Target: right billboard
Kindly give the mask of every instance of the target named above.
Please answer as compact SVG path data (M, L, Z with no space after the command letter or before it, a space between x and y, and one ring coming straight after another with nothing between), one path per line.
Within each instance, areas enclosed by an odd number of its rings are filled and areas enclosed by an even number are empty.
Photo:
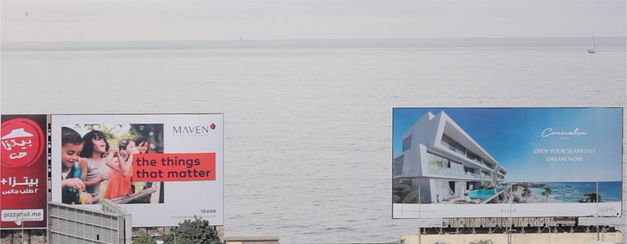
M620 216L622 199L623 123L623 108L442 108L393 108L392 213L393 218L477 217L536 217L559 216Z

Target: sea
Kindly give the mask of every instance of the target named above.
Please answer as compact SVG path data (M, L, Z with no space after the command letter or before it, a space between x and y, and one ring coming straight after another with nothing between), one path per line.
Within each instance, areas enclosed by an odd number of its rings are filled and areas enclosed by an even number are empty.
M549 38L353 40L276 40L21 43L3 43L1 59L1 108L3 114L24 113L192 113L221 112L225 115L224 200L224 236L279 236L282 243L397 243L403 235L417 233L419 227L441 226L441 219L392 219L392 107L476 106L613 106L624 107L626 101L625 38L596 38L596 54L587 54L591 38ZM595 223L615 225L625 231L625 217L600 219L584 219L580 224Z
M598 193L599 198L599 202L620 202L622 199L622 181L605 181L603 182L598 182L598 188L597 186L597 182L546 182L541 184L551 189L550 197L552 197L563 203L576 203L582 201L589 200L589 196L585 195L589 193ZM542 195L544 188L536 187L532 187L531 190L538 195Z

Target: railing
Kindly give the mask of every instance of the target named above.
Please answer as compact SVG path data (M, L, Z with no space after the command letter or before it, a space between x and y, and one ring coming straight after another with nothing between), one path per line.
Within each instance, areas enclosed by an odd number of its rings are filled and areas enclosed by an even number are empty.
M469 177L473 177L477 178L481 177L481 175L476 173L469 172L465 172L465 175Z
M435 165L431 164L433 165L429 165L429 173L433 174L434 175L451 176L455 177L474 178L478 179L483 178L480 174L476 173L465 172L462 170L457 170L443 167Z
M466 158L466 151L464 150L458 149L460 148L455 147L447 142L443 140L442 139L441 143L446 146L451 150L455 152L459 153L465 156Z
M468 156L466 149L463 150L453 146L453 145L450 144L443 140L440 143L446 146L452 151L457 153L463 155L463 157L475 162L488 168L492 168L489 166L482 160Z

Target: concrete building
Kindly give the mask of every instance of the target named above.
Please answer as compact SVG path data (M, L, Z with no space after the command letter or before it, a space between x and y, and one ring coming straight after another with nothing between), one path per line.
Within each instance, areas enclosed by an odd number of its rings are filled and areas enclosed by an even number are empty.
M410 186L419 194L419 203L451 203L461 201L479 203L488 202L489 197L471 198L474 194L487 194L481 190L490 186L499 190L505 190L497 188L505 179L507 172L503 167L462 128L444 112L435 115L429 111L404 133L402 143L402 152L393 159L393 176L396 181ZM491 191L492 196L499 195Z
M58 243L97 243L128 244L132 243L132 228L131 215L121 208L106 200L101 203L101 210L88 209L88 208L60 203L49 202L49 220L48 233L49 243L53 244Z
M471 233L469 228L462 230L452 228L441 230L437 230L438 228L421 229L421 234L417 235L407 235L402 237L400 243L403 244L431 244L435 243L444 244L506 244L510 243L515 244L536 244L540 243L549 244L617 244L622 243L622 233L614 228L611 227L575 226L567 226L563 227L519 227L511 229L505 228L492 229L488 233L487 228L477 229L473 229Z

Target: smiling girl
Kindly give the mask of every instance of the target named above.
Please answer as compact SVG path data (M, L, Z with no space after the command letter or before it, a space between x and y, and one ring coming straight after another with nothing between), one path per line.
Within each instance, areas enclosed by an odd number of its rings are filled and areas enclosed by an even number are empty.
M86 191L92 195L92 203L98 203L100 200L100 183L104 180L108 178L109 172L109 168L116 168L112 161L114 153L110 151L110 147L103 132L97 130L93 130L83 136L84 146L80 154L81 159L79 160L79 164L83 173L83 179L85 179L84 183L86 187Z
M119 148L114 159L114 172L108 183L104 196L105 199L111 199L130 195L133 193L131 189L132 166L133 160L133 155L139 152L138 148L135 146L135 142L131 140L125 139L119 142Z

